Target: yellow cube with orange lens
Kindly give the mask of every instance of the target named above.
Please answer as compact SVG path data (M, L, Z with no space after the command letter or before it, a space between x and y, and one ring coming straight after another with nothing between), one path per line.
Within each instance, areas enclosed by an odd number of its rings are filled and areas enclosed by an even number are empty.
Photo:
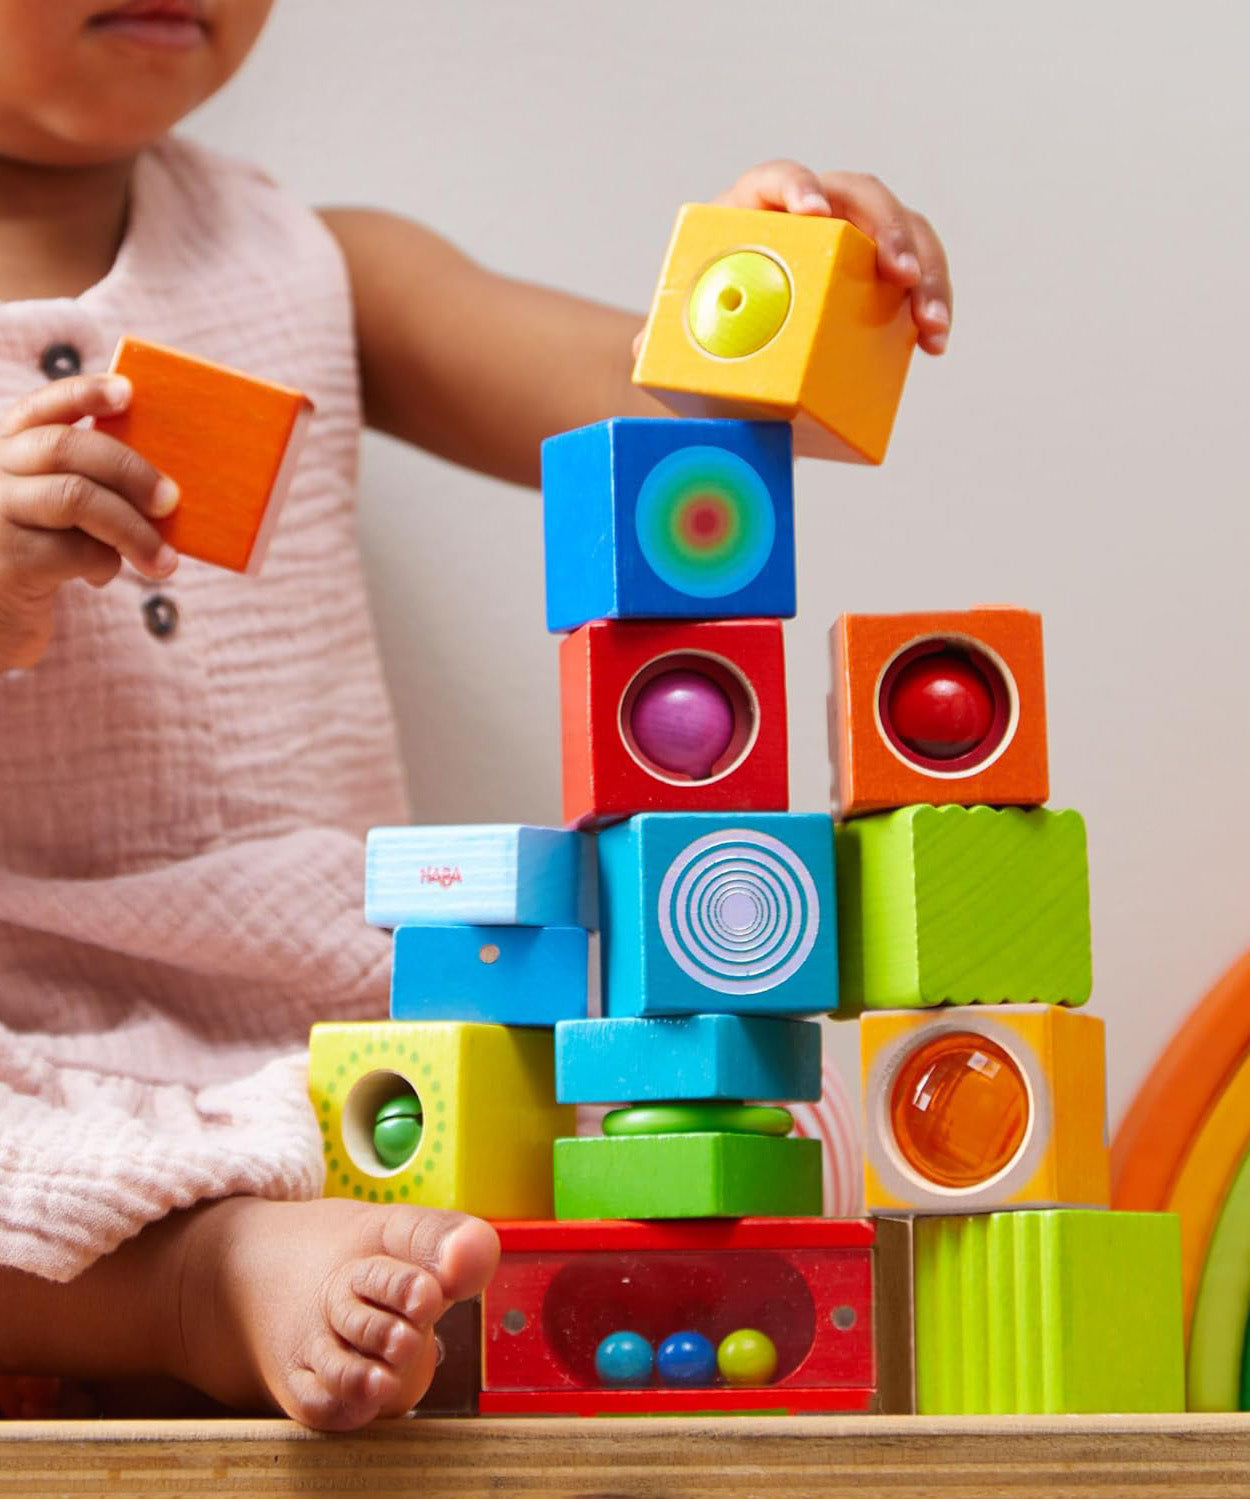
M972 1015L963 1010L869 1012L859 1019L866 1161L865 1192L868 1212L961 1214L1009 1208L1108 1207L1110 1192L1105 1096L1105 1031L1100 1018L1048 1005L1016 1005Z
M876 244L847 221L708 205L686 205L680 211L632 378L682 415L794 421L797 448L816 456L880 464L885 453L916 337L908 292L878 277Z
M325 1195L459 1210L489 1219L550 1218L553 1213L552 1153L555 1139L575 1132L575 1109L555 1103L553 1031L464 1022L366 1021L316 1024L310 1034L309 1093L321 1131L327 1171Z

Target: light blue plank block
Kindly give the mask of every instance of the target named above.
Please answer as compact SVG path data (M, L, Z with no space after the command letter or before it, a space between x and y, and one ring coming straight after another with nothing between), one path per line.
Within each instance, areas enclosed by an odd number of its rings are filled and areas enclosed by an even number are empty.
M586 1017L588 1002L588 933L582 927L403 926L395 931L390 1014L394 1020L454 1021L550 1028L560 1021Z
M723 1015L661 1019L591 1019L563 1022L556 1026L556 1098L563 1103L639 1103L670 1100L703 1101L746 1099L773 1101L815 1101L821 1097L821 1028L818 1022Z
M588 835L554 828L507 824L378 828L369 831L366 848L365 920L373 926L388 927L466 923L507 926L581 926L593 931L597 924L596 875L593 844Z
M824 814L657 813L640 815L602 831L598 837L604 1014L613 1018L708 1013L809 1015L838 1009L837 928L832 821Z
M789 423L718 419L614 418L549 438L541 445L548 630L562 633L599 618L702 619L793 617L796 608L792 433Z

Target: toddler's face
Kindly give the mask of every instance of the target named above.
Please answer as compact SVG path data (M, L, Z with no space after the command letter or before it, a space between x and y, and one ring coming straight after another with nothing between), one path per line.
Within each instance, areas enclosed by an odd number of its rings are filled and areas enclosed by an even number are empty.
M50 0L0 0L0 154L48 165L82 165L102 162L129 153L157 138L224 84L244 59L264 24L274 0Z

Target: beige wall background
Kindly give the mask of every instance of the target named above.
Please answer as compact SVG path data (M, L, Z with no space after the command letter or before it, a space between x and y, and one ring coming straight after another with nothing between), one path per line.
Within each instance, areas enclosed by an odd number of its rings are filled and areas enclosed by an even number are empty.
M885 467L870 472L805 462L798 468L800 615L787 629L794 808L827 806L826 631L835 614L1010 602L1041 609L1046 620L1054 804L1081 808L1090 824L1097 1010L1106 1017L1113 1119L1189 1004L1250 940L1246 847L1250 837L1250 535L1246 499L1250 229L1250 8L1234 2L882 0L852 6L823 0L636 0L612 6L567 0L284 0L244 74L188 126L200 140L258 161L305 201L380 205L430 223L491 266L589 295L645 309L678 203L714 195L750 163L777 155L876 173L931 216L949 245L957 286L955 332L946 360L916 360ZM365 452L361 533L419 821L555 820L560 806L555 644L544 632L538 498L372 438ZM855 1036L846 1027L834 1043L850 1072Z

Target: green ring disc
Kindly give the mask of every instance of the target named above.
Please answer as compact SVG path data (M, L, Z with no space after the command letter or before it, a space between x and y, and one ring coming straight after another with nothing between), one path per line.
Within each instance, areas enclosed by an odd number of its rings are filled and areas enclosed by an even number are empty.
M602 1122L603 1135L611 1136L698 1133L738 1133L785 1137L792 1131L794 1122L790 1113L783 1108L773 1106L730 1104L674 1104L623 1108L607 1113Z

